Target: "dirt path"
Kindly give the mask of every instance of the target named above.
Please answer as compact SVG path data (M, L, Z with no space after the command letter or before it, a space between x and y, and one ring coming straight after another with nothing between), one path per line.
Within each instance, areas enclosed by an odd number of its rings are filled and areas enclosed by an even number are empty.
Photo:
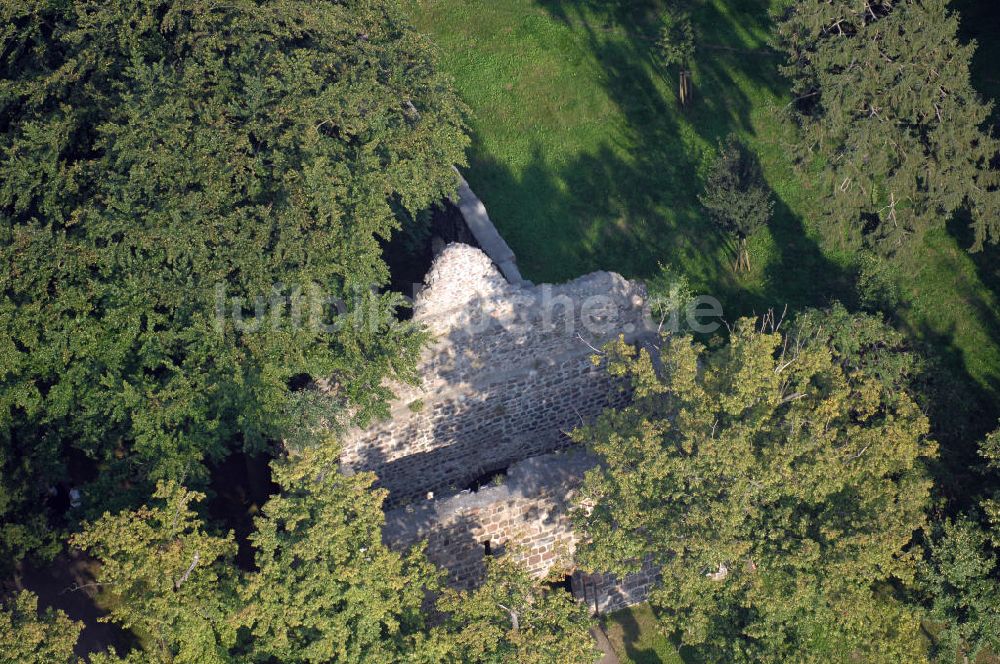
M595 626L591 628L591 633L595 640L598 648L604 653L602 657L599 661L599 664L620 664L620 660L615 653L611 644L606 634L600 626Z

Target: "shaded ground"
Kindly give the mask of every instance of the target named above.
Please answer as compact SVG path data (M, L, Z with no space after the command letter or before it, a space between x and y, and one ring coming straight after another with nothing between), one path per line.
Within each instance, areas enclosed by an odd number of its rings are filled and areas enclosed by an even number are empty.
M17 575L14 584L17 590L26 589L35 593L39 599L39 608L50 606L64 611L71 619L84 622L84 626L74 650L80 656L114 647L120 655L126 653L136 641L131 635L115 625L97 621L108 612L103 609L98 587L94 584L96 564L82 553L76 553L59 555L52 564L43 568L26 568Z
M417 24L430 32L443 51L445 63L474 112L472 121L475 137L468 177L517 255L526 277L538 281L560 281L597 269L613 269L631 277L652 275L661 261L676 264L700 287L729 298L732 316L774 306L810 304L831 298L850 299L852 280L817 248L786 199L798 192L789 167L770 157L785 154L775 130L785 87L776 70L778 56L766 46L771 22L763 2L703 2L695 19L702 28L701 47L694 67L695 103L684 112L676 106L673 74L658 63L655 46L662 3L652 0L624 3L577 0L512 0L508 2L421 0L413 2ZM778 204L772 232L760 234L752 248L756 273L738 280L729 272L729 248L710 226L697 200L702 176L719 140L734 131L765 153L765 167Z
M211 468L211 478L208 489L206 507L211 520L224 531L233 531L237 545L236 564L244 571L254 570L253 549L248 537L254 532L254 520L269 497L277 492L279 488L271 479L270 463L271 457L265 454L251 456L238 451Z
M622 664L684 664L688 658L682 658L674 644L658 631L655 616L648 604L642 604L607 615L603 619L604 629Z

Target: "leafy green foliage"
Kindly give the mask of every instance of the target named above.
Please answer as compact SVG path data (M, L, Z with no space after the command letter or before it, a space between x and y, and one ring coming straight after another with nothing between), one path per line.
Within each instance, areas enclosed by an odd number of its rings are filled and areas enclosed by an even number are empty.
M374 474L363 473L347 476L338 471L338 449L329 443L304 451L301 456L273 464L275 481L281 486L281 493L266 502L252 538L258 570L249 576L240 594L245 606L241 620L250 628L258 657L292 663L369 662L393 663L412 657L423 646L425 627L422 606L427 594L439 587L439 572L426 560L420 547L402 556L382 544L384 490L371 490Z
M688 13L680 9L670 8L663 14L660 37L658 44L663 60L668 66L677 65L686 69L695 52L695 35L694 28Z
M0 254L5 269L0 277L0 442L8 503L3 520L26 524L47 480L59 479L64 451L71 446L105 467L102 484L83 494L98 502L91 511L137 502L156 479L203 480L202 459L224 456L235 442L253 448L297 425L286 381L298 373L332 379L340 408L348 404L361 422L384 410L386 375L410 379L420 336L412 326L395 322L396 297L371 292L387 279L378 241L455 187L452 165L463 161L462 105L436 67L428 42L408 25L394 0L278 1L131 0L126 2L8 0L0 4L4 42L0 72ZM298 303L311 320L297 320L291 312ZM303 304L296 289L317 297ZM343 301L339 318L332 301ZM260 319L245 320L256 309Z
M115 598L107 619L136 632L147 642L146 655L154 661L196 664L221 664L230 661L229 651L236 639L235 605L236 591L233 557L236 547L231 534L224 538L208 534L192 506L205 497L170 482L159 482L153 496L154 504L114 515L107 513L71 539L71 544L85 550L102 564L96 581Z
M542 586L508 555L501 558L487 558L486 578L481 586L471 591L457 591L446 588L437 607L448 615L447 628L453 636L452 644L458 661L482 664L501 664L509 662L524 664L581 664L594 662L597 654L589 630L592 624L585 606L560 589L547 590Z
M576 521L592 544L582 550L583 564L620 573L636 571L646 560L662 568L662 583L651 595L665 628L713 659L728 661L920 661L921 656L918 615L892 597L888 583L912 578L915 563L908 550L913 532L922 526L930 488L921 460L934 454L935 445L926 439L929 423L903 388L890 399L885 385L903 372L881 366L878 353L830 342L845 336L803 321L802 331L783 334L756 328L749 318L734 325L729 344L710 352L681 335L665 340L660 372L648 354L620 342L608 347L605 358L610 373L628 379L635 393L631 405L609 413L574 435L598 454L604 464L587 476Z
M51 560L61 548L60 532L51 526L44 511L38 509L36 502L40 497L33 477L44 469L53 470L52 479L59 476L59 465L55 458L42 456L31 457L20 445L5 446L0 443L0 468L3 472L0 490L0 578L12 573L17 562L29 556L41 561Z
M820 345L828 348L834 362L846 373L875 379L883 389L882 398L890 402L899 397L909 397L913 392L914 385L924 368L924 360L910 349L907 339L903 334L886 324L880 314L851 313L839 302L822 310L814 309L805 311L794 319L789 336L793 343L800 345Z
M773 211L773 203L756 156L740 142L736 135L730 135L719 147L719 155L709 170L703 194L698 198L720 230L731 237L737 244L736 269L749 271L751 267L746 246L747 239L770 221Z
M22 591L12 597L8 605L0 607L0 664L74 664L79 660L74 654L73 649L83 625L70 620L63 612L48 608L39 616L37 609L38 599L32 592Z
M148 660L146 654L142 651L138 649L134 649L123 655L119 655L115 649L111 648L109 651L90 654L90 664L147 664Z
M786 0L720 0L647 2L492 0L407 0L415 23L441 46L442 61L474 112L470 120L477 137L466 176L515 252L524 275L537 282L566 280L597 269L610 269L629 277L650 278L665 257L702 291L720 298L730 320L788 302L791 312L828 304L832 298L853 303L857 255L845 240L845 227L823 214L838 181L824 171L825 157L816 152L801 168L794 167L800 141L786 109L792 101L788 80L777 73L784 54L772 49L776 22L769 10L803 4ZM991 288L990 254L970 255L961 247L973 241L942 223L891 265L904 305L891 314L914 344L923 340L969 394L931 411L936 435L951 449L964 447L997 419L1000 352L994 323L1000 308ZM734 280L727 246L709 231L697 196L719 138L735 132L758 156L775 200L774 220L748 243L754 270ZM698 93L689 107L676 104L676 69L666 75L656 42L663 8L681 3L688 10L697 33L698 49L691 80ZM997 3L961 1L963 30L978 37L976 90L993 91ZM938 424L938 412L950 417Z
M969 207L975 236L973 250L1000 239L1000 196L997 173L990 163L997 156L998 144L982 127L991 112L969 83L969 63L975 45L961 45L957 39L958 18L947 10L947 0L805 0L792 4L778 27L777 43L789 58L783 72L792 80L799 105L795 116L802 127L801 152L805 158L814 153L822 159L821 185L825 193L825 211L831 220L843 224L856 237L863 235L884 252L894 252L932 228L943 228L952 212Z
M871 251L862 251L859 256L858 261L859 267L857 285L858 298L861 304L870 311L893 312L899 307L902 297L893 265L889 261Z
M677 95L681 106L687 105L691 99L691 65L694 57L696 45L696 34L690 15L686 10L683 3L675 1L669 5L662 15L659 38L657 45L660 57L667 66L677 65L679 70Z
M382 541L384 489L372 490L374 474L341 474L338 447L329 441L272 464L280 492L265 503L250 539L255 551L255 570L244 573L234 565L235 545L231 534L224 538L209 533L193 507L203 496L170 482L160 482L149 506L102 517L70 540L101 563L97 581L109 595L110 613L105 619L135 632L142 646L122 657L111 651L94 660L103 664L142 662L226 664L239 662L380 663L590 662L594 654L587 609L563 591L547 591L514 560L490 561L486 582L473 592L442 590L443 572L426 560L422 544L402 554L391 550ZM26 621L26 605L35 598L24 595L13 614L0 615L12 625L0 638L0 648L6 648L5 634L26 653L39 649L41 636L46 634L45 647L58 648L63 631L70 650L80 628L49 611L41 622Z
M936 634L936 647L941 662L954 662L959 655L972 662L985 649L989 652L1000 652L1000 583L996 581L997 555L990 545L988 535L979 524L967 517L956 520L946 520L939 524L930 545L930 559L921 566L920 581L925 591L931 595L932 603L929 618L944 627Z
M660 330L664 329L671 332L683 331L686 324L688 311L695 298L694 292L687 277L677 269L668 264L661 264L658 274L648 281L646 285L648 290L650 307L654 317L658 319Z
M1000 547L1000 427L988 435L980 445L979 451L981 456L987 461L986 467L987 479L986 485L992 489L992 494L986 497L982 504L992 528L992 537L994 546Z

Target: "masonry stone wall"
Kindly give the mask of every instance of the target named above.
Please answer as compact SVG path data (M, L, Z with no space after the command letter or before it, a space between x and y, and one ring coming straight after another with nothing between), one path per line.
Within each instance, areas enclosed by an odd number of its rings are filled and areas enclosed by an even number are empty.
M420 386L393 385L396 395L390 419L346 434L341 461L346 470L372 470L389 493L383 539L399 550L426 539L428 557L447 571L451 585L470 589L483 578L486 556L510 552L536 577L568 577L572 592L596 612L615 610L643 600L657 577L651 568L623 579L577 569L574 558L577 541L569 516L575 493L595 460L569 441L568 432L596 418L605 408L622 404L628 395L591 361L602 344L620 335L637 344L655 336L647 314L645 288L614 273L596 272L562 285L534 285L520 278L513 257L496 248L493 257L509 263L502 274L483 251L460 243L446 246L436 258L415 301L413 319L427 328L434 337L419 363ZM482 484L484 478L498 471L502 482Z
M388 505L395 506L436 495L458 492L479 477L523 459L560 449L568 445L567 433L623 399L623 391L589 360L597 347L619 334L638 341L650 333L644 288L613 273L597 272L562 285L509 284L482 250L451 243L438 255L414 304L414 320L425 325L435 337L420 363L421 386L397 385L391 419L346 435L342 460L347 469L374 471L390 493Z
M512 465L502 483L486 486L475 492L467 491L450 497L402 507L387 512L383 537L390 546L401 550L426 539L428 559L448 571L450 585L461 588L472 588L483 578L486 556L510 553L536 577L569 576L573 594L586 603L593 612L613 611L644 600L657 575L650 567L620 580L609 574L591 574L576 568L573 557L577 543L569 515L573 497L586 471L595 465L595 460L579 448L530 458Z
M574 571L571 581L571 593L586 604L592 613L599 614L617 611L647 600L650 592L661 577L658 572L651 564L645 564L638 573L628 575L621 579L610 573L588 573L578 569Z

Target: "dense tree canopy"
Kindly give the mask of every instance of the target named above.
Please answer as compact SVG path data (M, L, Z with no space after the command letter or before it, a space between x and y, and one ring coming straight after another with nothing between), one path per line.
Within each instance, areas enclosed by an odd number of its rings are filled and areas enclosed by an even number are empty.
M396 231L409 228L425 240L417 215L452 191L467 146L462 106L426 40L408 25L400 0L0 0L0 519L0 581L29 551L46 558L67 542L93 557L107 617L136 637L133 651L92 653L93 664L582 663L595 661L588 607L540 583L511 557L486 558L486 577L475 589L451 589L420 546L397 552L382 542L384 492L370 473L342 473L330 431L387 413L388 379L411 380L424 332L397 318L381 247ZM662 575L650 598L662 627L709 662L922 662L930 649L944 663L1000 651L1000 430L982 442L984 488L925 517L933 488L923 464L936 453L925 411L943 408L916 380L932 371L882 318L836 306L783 321L743 319L707 347L679 334L665 336L657 356L618 341L600 355L612 375L631 384L631 401L575 433L603 462L587 474L574 515L581 536L578 563L624 575L652 562ZM1000 239L1000 145L985 124L991 109L969 84L972 44L962 45L947 0L801 0L783 3L773 42L786 54L802 171L817 181L831 229L872 246L861 255L858 301L871 311L897 311L900 297L881 253L894 253L961 212L971 220L974 250ZM662 15L655 31L605 26L643 39L642 49L621 52L590 37L617 66L603 96L629 94L649 76L632 79L622 59L646 52L679 71L678 99L689 104L695 51L730 47L703 40L707 15L727 20L724 4L670 0L617 13ZM699 199L708 217L737 244L736 269L750 270L746 239L772 217L772 196L753 152L734 135L722 142ZM236 565L237 538L204 507L207 467L236 450L258 452L278 440L285 444L272 468L277 492L253 510L252 567ZM83 626L24 591L0 597L0 663L78 663L73 650ZM686 277L668 265L650 283L652 309L672 331L694 294ZM719 134L714 118L754 114L716 104L711 124L661 125L702 140ZM730 82L746 98L753 78L705 66L696 75ZM323 389L299 389L318 378Z
M201 480L203 459L220 457L235 440L252 447L280 434L295 411L287 380L298 374L333 378L329 411L349 403L362 420L377 412L386 395L381 379L394 373L407 378L420 336L394 319L395 298L371 291L387 279L378 244L412 214L450 192L455 183L452 165L464 161L462 109L448 82L437 71L428 42L407 25L395 0L205 2L201 0L0 2L0 262L0 462L4 463L0 505L5 523L0 551L5 559L40 543L8 524L28 524L47 487L64 478L70 448L102 466L101 486L83 494L98 511L116 498L135 501L157 479Z
M337 448L324 444L290 461L275 463L276 480L283 491L266 503L252 538L257 566L240 593L244 602L243 621L251 628L257 653L264 662L270 657L282 662L312 664L366 662L390 664L410 658L427 646L423 604L428 595L440 587L440 572L428 562L419 548L404 555L389 550L382 542L384 489L371 490L375 475L366 472L346 477L337 470Z
M984 471L986 480L984 484L988 489L988 494L985 498L982 505L986 513L987 520L991 523L994 529L993 542L995 546L1000 547L1000 428L990 433L980 445L979 450L981 457L987 462Z
M970 84L969 63L975 45L961 45L957 39L958 17L947 10L947 0L804 0L791 4L778 27L777 44L789 57L784 73L792 80L798 119L803 130L802 157L820 157L816 171L826 193L826 213L855 237L863 235L886 252L894 252L929 228L941 228L958 208L969 207L977 250L984 242L1000 240L1000 196L996 170L990 165L997 157L997 142L982 126L991 111Z
M972 662L981 652L997 652L1000 647L1000 584L996 579L997 555L990 543L988 532L968 517L961 517L957 520L946 519L937 528L930 543L929 559L920 567L920 581L924 591L932 598L928 617L937 625L936 648L941 662L954 662L958 656Z
M925 417L904 390L894 394L884 387L898 369L881 367L876 354L834 344L815 320L785 333L757 327L747 318L735 325L729 343L711 352L681 335L665 340L659 371L648 354L621 343L608 347L605 360L612 374L629 378L636 393L630 406L606 413L596 424L575 434L602 458L603 467L588 474L578 523L592 541L582 555L586 565L622 573L635 570L648 559L663 569L662 582L651 598L667 627L711 657L725 661L846 661L855 656L868 661L915 661L919 660L918 614L892 599L891 582L912 577L914 560L907 550L914 532L922 526L930 488L921 460L934 454Z
M475 591L444 590L442 572L428 561L420 545L404 553L391 550L382 541L384 489L374 490L372 473L344 474L339 470L337 445L323 444L272 464L280 491L263 506L250 539L257 565L249 572L235 566L233 539L212 534L194 509L203 496L173 483L160 483L150 505L100 517L71 541L95 557L101 566L97 581L111 601L108 619L140 636L141 649L125 654L126 661L188 663L283 662L309 664L410 662L432 664L523 662L578 664L594 661L588 609L562 590L547 590L510 556L489 561L486 579ZM40 621L27 621L23 607L8 615L27 640L35 633L57 635L71 649L80 627L50 612ZM107 664L122 660L117 653L104 654Z
M107 513L71 539L71 543L93 555L101 564L97 582L114 598L108 619L142 636L147 644L147 657L153 661L198 664L223 664L230 661L228 654L236 639L235 603L236 579L233 557L236 547L231 536L220 537L207 533L193 505L205 497L171 482L161 482L153 496L153 504L114 515Z
M502 558L488 558L485 579L480 587L471 591L458 591L446 589L437 606L448 618L447 627L454 636L450 640L453 652L451 661L496 664L515 662L522 664L593 664L597 655L589 630L592 624L586 606L561 589L549 589L542 586L511 558L507 556Z
M47 608L39 614L37 596L27 591L22 591L11 598L7 605L0 605L0 664L74 664L77 660L72 649L82 628L82 623L72 621L62 612Z
M973 508L955 518L943 518L929 533L928 555L920 568L919 582L929 604L929 616L936 628L935 648L940 662L954 662L959 656L964 661L975 661L980 653L1000 653L1000 534L1000 501L1000 478L996 475L1000 467L1000 428L987 436L980 446L980 453L987 462L980 475L985 494L981 502L982 510Z

